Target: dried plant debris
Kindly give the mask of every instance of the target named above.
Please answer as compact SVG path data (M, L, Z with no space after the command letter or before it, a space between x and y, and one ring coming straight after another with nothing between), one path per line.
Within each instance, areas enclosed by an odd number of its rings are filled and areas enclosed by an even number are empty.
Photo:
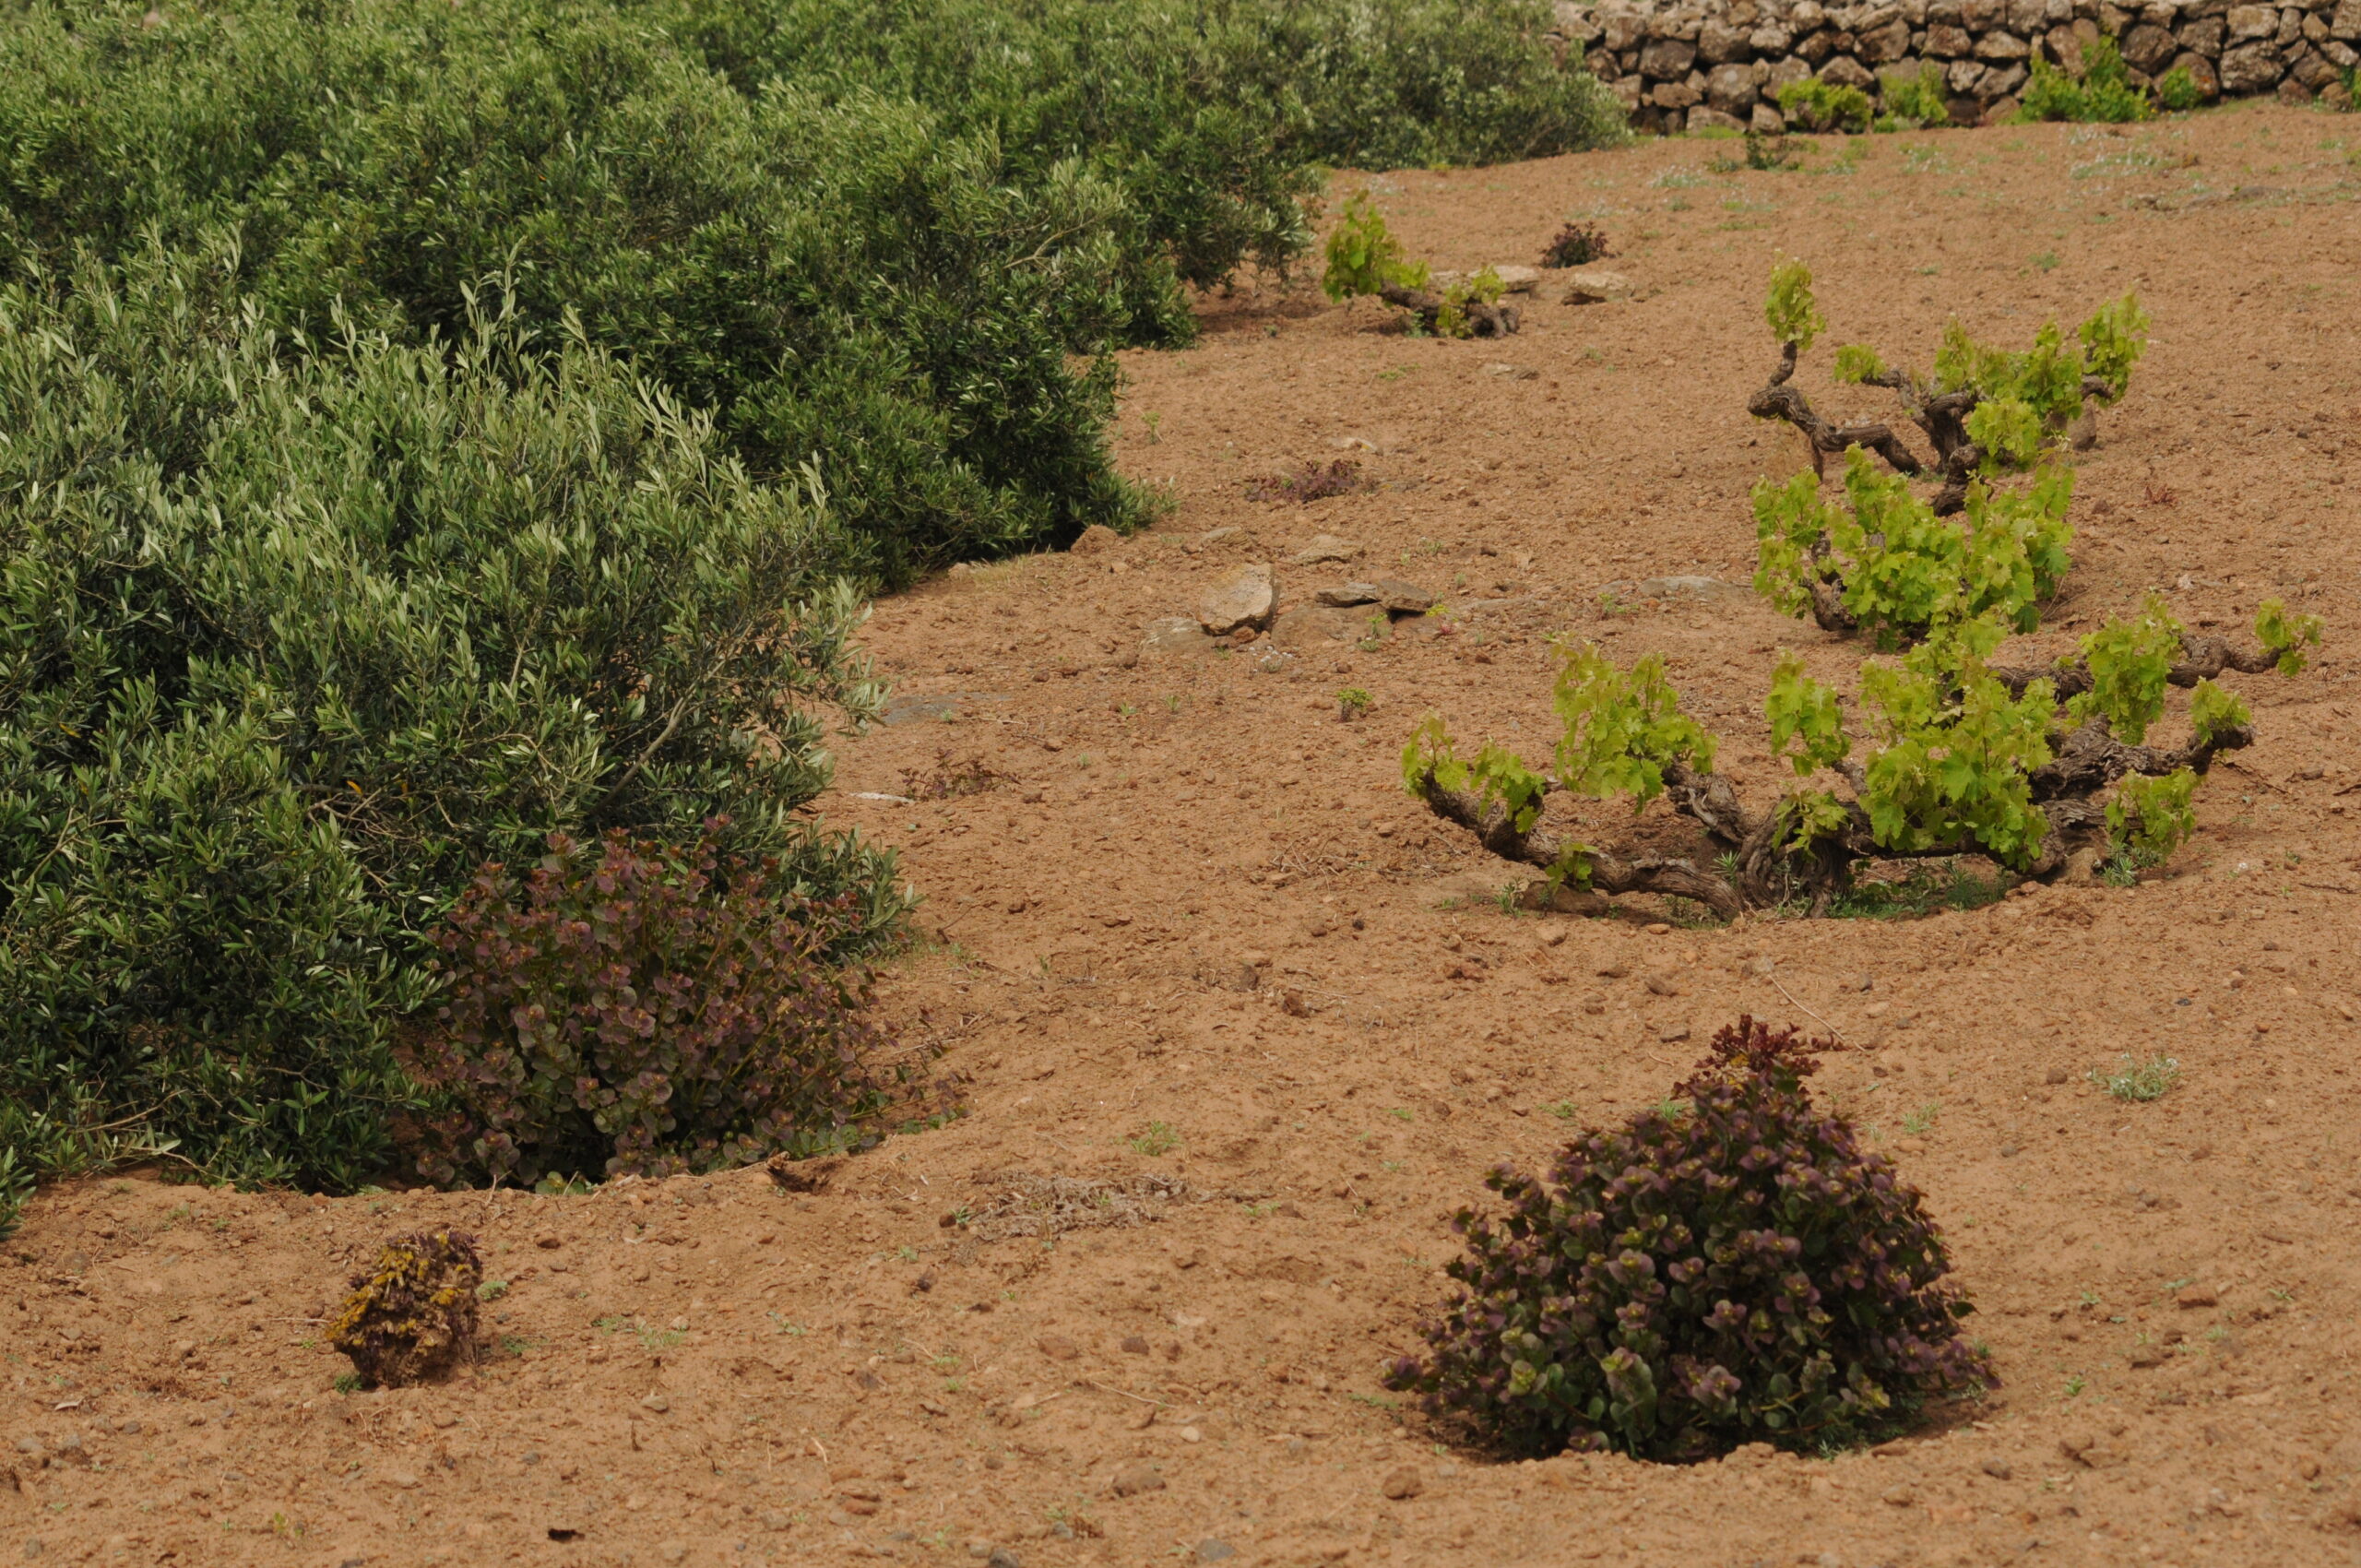
M350 1277L352 1292L328 1326L330 1347L350 1358L365 1386L402 1387L425 1382L444 1372L474 1347L478 1326L478 1290L483 1277L472 1236L445 1228L387 1241L373 1270Z
M1004 1171L979 1178L992 1194L985 1202L946 1215L946 1223L962 1227L972 1237L988 1241L1024 1237L1050 1237L1072 1230L1134 1227L1159 1218L1174 1205L1199 1202L1213 1194L1199 1194L1179 1178L1150 1172L1117 1181L1102 1181L1023 1171Z
M1357 460L1339 458L1323 465L1309 461L1291 474L1257 480L1250 483L1245 493L1250 501L1306 503L1376 488L1375 481L1364 476Z
M834 1156L797 1158L783 1152L770 1156L765 1167L774 1182L784 1191L796 1194L817 1194L826 1189L831 1182L850 1161L844 1156Z
M949 749L938 750L932 770L905 769L900 773L905 791L915 801L947 800L982 793L1016 781L1014 776L991 767L979 754L955 760Z

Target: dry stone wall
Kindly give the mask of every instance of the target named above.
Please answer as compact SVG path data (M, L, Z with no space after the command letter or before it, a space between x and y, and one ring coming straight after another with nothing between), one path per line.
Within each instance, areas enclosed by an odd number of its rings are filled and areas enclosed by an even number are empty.
M1888 81L1916 80L1928 63L1941 71L1952 120L1972 125L2008 117L2037 56L2079 74L2082 51L2104 35L2115 37L2134 81L2148 86L2177 65L2186 67L2204 98L2273 93L2295 103L2346 94L2345 73L2361 61L2361 0L2311 0L2282 5L2234 4L2229 0L2159 0L2130 7L2106 0L1900 0L1896 3L1825 6L1814 0L1682 0L1679 3L1557 0L1558 32L1620 97L1637 130L1667 133L1708 127L1784 131L1775 96L1781 85L1811 77L1880 94Z

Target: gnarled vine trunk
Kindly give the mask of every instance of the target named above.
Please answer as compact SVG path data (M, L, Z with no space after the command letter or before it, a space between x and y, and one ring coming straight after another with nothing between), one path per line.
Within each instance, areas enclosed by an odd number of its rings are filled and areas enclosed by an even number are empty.
M1882 846L1858 797L1866 791L1866 769L1851 760L1837 768L1855 793L1843 827L1796 849L1790 809L1784 800L1763 813L1748 809L1726 777L1675 762L1665 767L1666 801L1674 810L1698 823L1718 852L1711 864L1682 857L1630 854L1579 843L1536 822L1519 832L1508 809L1475 791L1442 789L1430 770L1411 786L1438 817L1469 831L1487 850L1502 859L1549 870L1587 863L1587 886L1607 894L1651 893L1693 899L1723 918L1805 899L1815 915L1850 884L1852 868L1861 861L1941 858L1984 852L1982 845L1966 837L1907 850ZM2185 767L2204 775L2216 754L2252 743L2250 726L2233 726L2177 748L2126 744L2114 737L2105 718L2094 718L2075 729L2051 731L2052 760L2028 775L2033 797L2049 822L2040 854L2023 869L2044 881L2061 873L2077 850L2105 847L2109 832L2098 793L2126 775L2165 776ZM2231 654L2231 668L2248 669L2248 655ZM2210 652L2220 640L2201 639Z

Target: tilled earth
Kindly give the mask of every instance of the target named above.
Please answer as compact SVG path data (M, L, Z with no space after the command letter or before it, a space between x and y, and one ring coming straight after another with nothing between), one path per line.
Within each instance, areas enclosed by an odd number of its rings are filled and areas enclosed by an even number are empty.
M871 637L899 694L889 723L844 742L827 819L902 847L925 941L882 977L883 1011L964 1081L965 1117L889 1140L801 1194L755 1170L568 1195L232 1194L131 1174L44 1190L0 1264L0 1542L10 1561L215 1564L994 1562L999 1563L2324 1563L2361 1558L2355 1156L2355 547L2361 501L2361 121L2256 104L2130 129L2052 126L1877 137L1790 171L1714 172L1736 143L1673 141L1517 167L1367 179L1412 251L1446 268L1528 262L1569 215L1604 224L1629 294L1579 305L1546 277L1507 340L1419 340L1297 284L1206 301L1203 347L1129 357L1119 445L1127 470L1176 503L1153 533L1090 551L955 571L877 608ZM2156 320L2152 350L2079 468L2077 569L2029 653L2048 654L2157 588L2186 621L2237 635L2269 595L2328 618L2326 655L2299 678L2237 677L2260 736L2206 783L2198 837L2141 885L2056 887L1910 920L1763 917L1710 928L1643 898L1594 916L1514 909L1514 879L1401 794L1398 749L1423 714L1546 756L1553 635L1660 654L1755 796L1777 790L1759 704L1776 647L1850 690L1864 650L1779 617L1750 593L1750 483L1797 462L1793 443L1742 412L1774 361L1759 301L1777 255L1810 261L1831 334L1924 368L1947 315L2007 346L2134 286ZM1815 1085L1928 1193L2003 1382L1904 1440L1827 1461L1751 1451L1685 1469L1591 1457L1503 1465L1453 1445L1378 1381L1443 1290L1450 1209L1484 1200L1483 1173L1666 1096L1715 1027L1745 1012L1842 1036ZM498 1280L478 1364L434 1387L348 1394L320 1322L386 1235L448 1221L476 1233ZM1172 627L1228 570L1270 563L1287 615L1273 636L1225 647ZM1305 612L1320 587L1379 576L1441 595L1447 613L1396 622ZM1343 460L1370 486L1309 504L1248 498L1256 483ZM2152 1103L2114 1100L2088 1075L2164 1053L2180 1081ZM1885 395L1828 386L1825 348L1804 378L1823 409L1870 413ZM1672 819L1591 812L1591 832L1679 840Z

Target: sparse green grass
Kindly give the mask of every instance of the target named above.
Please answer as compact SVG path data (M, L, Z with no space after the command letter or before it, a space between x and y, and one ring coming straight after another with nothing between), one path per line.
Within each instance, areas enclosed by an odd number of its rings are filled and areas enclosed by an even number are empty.
M1940 1102L1930 1102L1905 1115L1902 1123L1904 1133L1907 1135L1921 1135L1932 1128L1940 1114Z
M1150 1158L1160 1157L1180 1146L1182 1141L1172 1124L1159 1121L1150 1121L1144 1131L1125 1140L1135 1153Z
M2161 1054L2138 1063L2130 1054L2121 1055L2117 1071L2109 1073L2104 1068L2092 1070L2088 1079L2103 1087L2116 1099L2135 1103L2160 1099L2177 1085L2181 1072L2177 1059Z
M1838 918L1872 919L1917 919L1942 909L1972 909L1993 904L2006 896L2007 886L2001 876L1981 877L1954 861L1913 863L1900 879L1861 882L1832 900L1827 914Z

